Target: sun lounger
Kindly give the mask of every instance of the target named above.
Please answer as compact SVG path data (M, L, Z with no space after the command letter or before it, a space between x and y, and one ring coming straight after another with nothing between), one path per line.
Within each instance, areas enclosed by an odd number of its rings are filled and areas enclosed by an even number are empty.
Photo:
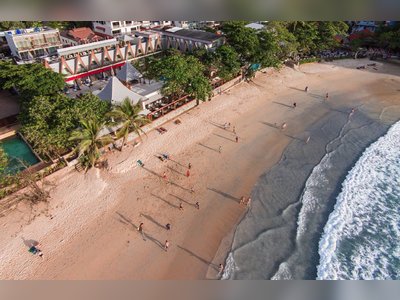
M182 122L178 119L173 122L177 125L180 125L181 123Z
M165 133L165 131L164 131L160 128L156 128L157 132L161 134Z
M159 127L159 130L160 128L163 132L167 132L167 131L164 127Z

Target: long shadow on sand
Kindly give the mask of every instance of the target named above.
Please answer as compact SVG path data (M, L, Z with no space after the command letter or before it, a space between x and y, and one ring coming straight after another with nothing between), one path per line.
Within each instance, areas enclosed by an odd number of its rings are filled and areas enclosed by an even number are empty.
M142 216L151 222L160 227L164 229L165 229L165 226L156 221L154 218L148 215L141 213L140 215Z
M173 162L182 167L186 168L187 166L184 165L177 161L170 158L168 159Z
M170 195L178 199L178 200L183 202L191 206L196 207L196 205L192 203L191 203L184 199L180 197L173 194L168 194Z
M292 107L294 106L283 103L275 101L272 101L272 103L278 104L282 106L283 106L290 108L294 108Z
M276 123L274 124L262 121L259 122L261 123L270 127L271 127L275 129L279 129L277 124Z
M183 173L169 166L167 166L167 169L172 170L170 171L174 172L178 174L186 177L187 176Z
M162 243L158 240L152 236L146 233L143 233L143 237L150 240L151 241L162 249L164 250L164 246L163 243Z
M218 128L225 130L224 125L225 124L219 124L212 121L205 121L208 123Z
M233 196L225 192L218 190L214 188L211 188L207 187L207 189L216 193L223 196L224 197L228 199L232 200L239 203L240 199Z
M133 229L137 229L139 227L137 226L132 222L133 221L119 212L116 212L116 213L119 217L118 221L123 224L125 225L129 225L133 227Z
M231 139L227 137L225 137L221 135L214 133L212 134L216 136L217 136L230 141L235 143L237 142L233 139Z
M212 148L201 143L198 143L198 145L202 146L208 149L216 152L219 153L219 150L217 149Z
M179 209L179 206L176 205L172 203L167 200L164 199L159 196L155 195L156 194L151 193L152 196L164 202L170 206L174 208Z
M191 251L181 246L177 245L178 248L184 251L190 255L194 257L208 266L210 266L214 268L214 269L218 271L218 266L207 260L203 258Z
M163 177L159 174L153 171L146 167L142 167L143 169L152 174L160 178L161 178Z
M297 88L293 87L287 87L294 90L300 91L304 93L304 95L307 95L313 98L319 99L321 100L325 99L325 95L321 95L309 92L306 92L302 89Z

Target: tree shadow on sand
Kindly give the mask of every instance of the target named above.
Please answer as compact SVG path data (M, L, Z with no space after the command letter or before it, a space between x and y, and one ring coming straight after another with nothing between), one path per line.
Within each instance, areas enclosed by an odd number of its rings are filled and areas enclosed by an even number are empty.
M218 190L214 188L211 188L207 187L207 189L216 193L223 196L224 197L228 199L232 200L236 202L239 202L240 200L240 198L237 198L225 192Z
M210 266L216 270L218 271L218 266L210 261L207 260L203 258L191 251L181 246L177 245L177 247L187 253L191 256L197 259L202 262L208 266Z

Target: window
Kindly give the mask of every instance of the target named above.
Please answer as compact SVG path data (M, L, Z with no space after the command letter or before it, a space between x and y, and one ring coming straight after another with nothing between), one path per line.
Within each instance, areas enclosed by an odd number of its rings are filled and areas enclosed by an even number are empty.
M130 26L132 23L132 21L125 21L126 25L126 26Z
M120 26L120 22L118 21L116 22L112 22L112 26L115 27L119 27Z
M112 34L120 34L121 32L120 28L119 30L114 30L113 29Z

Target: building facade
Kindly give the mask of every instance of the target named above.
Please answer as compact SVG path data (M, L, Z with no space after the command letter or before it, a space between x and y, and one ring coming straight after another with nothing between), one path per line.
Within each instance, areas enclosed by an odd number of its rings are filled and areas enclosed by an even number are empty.
M92 24L94 32L100 35L112 36L116 36L126 34L130 34L135 31L139 31L142 27L146 28L150 28L152 22L148 21L93 21Z
M163 49L169 49L174 48L182 52L192 52L193 50L202 48L208 50L212 51L225 43L225 37L217 34L199 30L193 30L183 29L178 27L175 27L163 30L160 30L162 37L162 41Z
M27 61L33 60L37 58L40 58L57 54L57 49L63 48L59 30L44 27L42 28L21 29L6 31L5 36L12 55L20 60Z
M130 37L127 39L123 37L119 38L114 38L97 42L60 49L57 50L57 57L53 58L47 58L43 60L44 65L56 72L64 75L67 82L81 78L85 78L106 72L112 74L114 69L122 67L125 63L147 55L151 55L162 50L161 34L153 32L145 36Z

